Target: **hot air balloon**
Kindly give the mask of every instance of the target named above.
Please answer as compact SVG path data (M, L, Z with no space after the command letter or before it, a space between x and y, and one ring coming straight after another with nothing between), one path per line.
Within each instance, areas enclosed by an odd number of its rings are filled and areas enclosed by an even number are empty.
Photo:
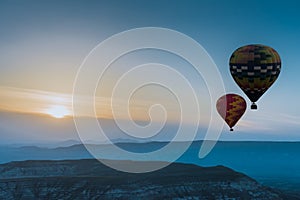
M243 97L240 96L236 94L226 94L218 99L216 105L217 110L221 117L223 118L230 128L230 131L233 131L233 126L237 123L244 113L247 107L246 102Z
M280 73L281 67L281 62L279 54L272 48L267 46L261 45L248 45L239 48L233 52L230 58L229 62L231 75L235 81L248 97L252 101L251 109L257 109L257 105L255 103L268 89L275 81Z

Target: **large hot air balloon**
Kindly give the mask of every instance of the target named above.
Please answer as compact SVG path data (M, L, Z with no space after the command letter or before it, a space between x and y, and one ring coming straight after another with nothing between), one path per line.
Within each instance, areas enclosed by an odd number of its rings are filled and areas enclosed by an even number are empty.
M233 131L233 128L240 118L241 118L245 111L247 106L246 102L243 97L240 96L235 94L226 94L218 99L216 105L217 110L221 117L223 118L230 128L230 131Z
M261 45L248 45L239 48L233 52L230 58L230 63L229 61L231 75L235 81L248 97L252 101L251 109L257 109L257 105L255 103L267 90L275 81L280 73L281 65L281 61L278 53L272 48L267 46Z

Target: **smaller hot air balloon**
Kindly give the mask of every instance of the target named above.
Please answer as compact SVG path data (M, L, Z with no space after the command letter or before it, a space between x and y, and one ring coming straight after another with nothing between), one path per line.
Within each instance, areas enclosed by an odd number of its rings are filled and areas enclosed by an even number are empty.
M233 131L233 128L235 125L239 120L241 118L245 111L247 106L246 102L243 97L240 96L236 94L226 94L218 99L216 105L217 110L221 117L223 118L230 128L230 131Z

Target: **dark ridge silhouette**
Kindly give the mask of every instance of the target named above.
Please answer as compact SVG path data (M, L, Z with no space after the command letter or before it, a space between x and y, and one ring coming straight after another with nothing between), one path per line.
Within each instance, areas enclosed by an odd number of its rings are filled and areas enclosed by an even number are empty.
M0 199L88 199L261 199L294 199L282 193L261 185L261 184L243 174L222 166L208 167L200 167L195 165L189 164L172 163L167 167L154 172L139 174L126 173L114 170L93 159L83 159L85 160L35 161L30 161L12 162L0 165ZM111 160L110 162L116 162L121 165L135 164L139 161L115 161ZM155 162L142 162L146 164L152 164Z

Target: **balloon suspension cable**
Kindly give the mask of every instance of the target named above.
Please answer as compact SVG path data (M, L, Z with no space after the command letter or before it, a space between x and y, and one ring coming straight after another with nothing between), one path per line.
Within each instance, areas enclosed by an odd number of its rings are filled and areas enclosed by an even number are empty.
M230 131L233 131L235 129L231 128L230 127Z
M251 109L253 110L257 110L257 106L254 101L253 103L252 101Z

